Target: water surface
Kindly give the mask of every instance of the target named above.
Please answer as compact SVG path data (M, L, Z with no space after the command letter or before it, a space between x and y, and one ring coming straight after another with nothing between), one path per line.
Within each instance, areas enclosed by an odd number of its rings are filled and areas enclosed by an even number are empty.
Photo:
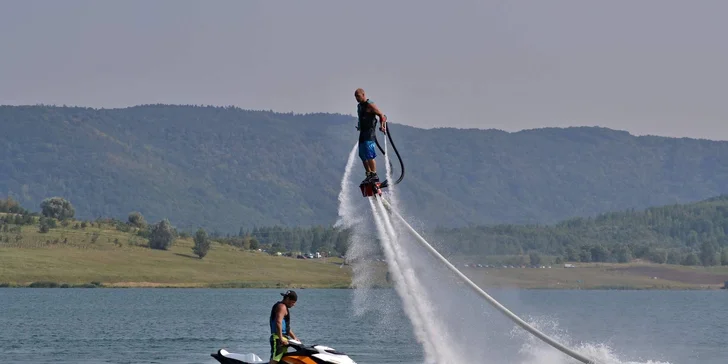
M217 363L208 355L222 347L234 352L253 352L267 360L269 353L267 323L271 306L280 298L279 290L253 289L29 289L8 288L0 290L0 363ZM680 363L725 364L728 360L728 291L578 291L527 290L523 291L491 291L492 295L516 313L564 330L570 341L606 346L620 361L645 363L651 360L676 364ZM292 328L305 343L322 343L346 352L359 363L422 363L423 352L401 307L399 299L392 290L374 290L370 293L383 302L390 302L388 313L373 311L357 316L352 303L354 290L308 290L299 290L299 302L292 310ZM512 325L488 305L476 310L469 307L472 324L481 328L484 340L503 340L502 351L524 350L522 337L502 329ZM542 361L549 363L570 363L564 355L550 356ZM477 362L486 363L495 362L488 358L472 358ZM479 338L461 338L477 342Z

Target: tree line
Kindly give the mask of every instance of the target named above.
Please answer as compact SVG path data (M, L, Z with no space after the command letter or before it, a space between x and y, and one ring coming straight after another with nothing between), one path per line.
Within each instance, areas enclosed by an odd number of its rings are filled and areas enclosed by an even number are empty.
M659 263L691 265L728 265L728 196L720 196L697 203L656 207L638 211L632 209L620 212L603 213L593 217L581 217L570 219L551 225L523 225L505 224L456 228L436 228L424 234L444 253L474 256L510 256L514 264L540 264L545 262L544 256L549 256L553 263L568 262L627 262L638 259ZM319 252L342 255L346 254L350 232L329 226L291 227L277 225L247 229L241 227L237 235L209 233L200 227L192 236L194 243L193 252L201 258L209 251L211 241L251 250L261 249L271 253L282 252ZM7 232L15 226L37 224L41 233L47 232L59 224L76 229L84 229L95 222L73 220L75 210L70 202L60 197L54 197L43 200L40 213L30 212L11 199L0 200L0 231ZM147 223L140 212L131 212L125 221L114 219L97 219L96 224L111 224L118 230L135 234L147 240L148 248L167 250L177 237L189 237L189 233L177 231L166 218L152 225Z
M641 259L657 263L692 265L728 265L728 196L719 196L693 204L679 204L650 208L640 211L630 210L600 214L594 217L580 217L566 220L553 225L524 225L502 224L490 226L473 226L462 228L437 228L432 233L432 238L438 241L448 252L470 255L517 255L542 254L556 257L558 261L579 262L628 262L634 259Z
M75 221L75 210L70 201L60 197L52 197L43 200L40 206L42 212L32 212L23 208L10 197L0 201L0 226L0 232L20 232L19 227L25 225L37 225L39 233L47 233L52 229L60 227L75 229L85 229L90 226L111 226L120 231L137 235L147 241L147 248L165 250L169 249L177 238L186 238L191 236L187 232L179 231L165 218L154 224L149 224L141 213L136 211L130 213L125 221L113 218L100 218L90 221ZM272 254L288 252L310 253L319 252L330 254L342 255L346 253L348 237L348 232L339 230L332 227L316 226L308 228L272 226L273 227L258 227L248 230L241 229L238 235L223 235L216 232L210 233L200 227L192 236L194 244L192 251L201 259L207 254L213 241L247 250L266 250Z

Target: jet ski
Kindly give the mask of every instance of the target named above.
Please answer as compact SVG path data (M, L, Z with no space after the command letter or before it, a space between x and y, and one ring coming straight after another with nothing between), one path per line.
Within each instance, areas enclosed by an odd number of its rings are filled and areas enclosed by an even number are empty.
M319 345L304 346L300 341L289 339L288 342L289 351L283 355L279 363L294 364L357 364L346 354L327 346ZM224 349L219 349L217 353L210 354L221 364L259 364L268 363L268 360L264 360L252 353L242 354L229 352Z

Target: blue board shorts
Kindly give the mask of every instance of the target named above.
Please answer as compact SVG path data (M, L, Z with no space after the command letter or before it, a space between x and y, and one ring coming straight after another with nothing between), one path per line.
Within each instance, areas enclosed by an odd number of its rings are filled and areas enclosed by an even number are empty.
M366 141L364 142L360 142L358 148L359 146L359 156L362 161L365 161L373 159L376 157L376 145L374 141Z

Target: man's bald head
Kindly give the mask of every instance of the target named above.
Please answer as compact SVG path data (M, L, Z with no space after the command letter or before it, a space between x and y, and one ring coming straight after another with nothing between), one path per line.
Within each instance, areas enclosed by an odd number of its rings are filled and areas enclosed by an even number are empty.
M361 88L357 88L354 93L355 97L358 102L362 102L366 100L366 98L364 90Z

